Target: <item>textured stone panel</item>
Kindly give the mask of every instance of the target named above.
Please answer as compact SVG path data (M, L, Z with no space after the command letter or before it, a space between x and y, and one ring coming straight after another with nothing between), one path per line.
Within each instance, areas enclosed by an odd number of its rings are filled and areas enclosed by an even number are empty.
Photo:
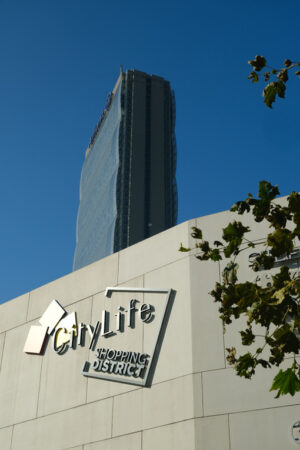
M300 403L300 393L296 393L294 397L286 396L275 399L276 392L268 392L278 368L265 370L267 369L258 368L255 375L251 380L247 380L236 375L233 369L225 369L203 373L203 397L204 415L217 415L231 412L235 412L274 407L277 406L292 405Z
M201 418L195 420L195 450L201 449L210 450L230 450L229 436L228 417L227 415L213 417ZM242 446L239 450L244 449Z
M6 426L36 417L37 406L42 359L41 357L31 358L23 352L24 344L31 324L26 324L6 332L5 343L2 360L2 365L0 375L0 427Z
M136 433L132 434L128 434L128 435L115 438L103 441L90 444L84 446L84 450L141 450L141 433Z
M291 428L295 422L300 421L300 405L295 406L267 409L251 412L234 414L230 415L230 424L231 450L256 450L260 449L267 450L296 450L300 447L292 440Z
M138 431L149 428L156 427L192 418L194 414L194 393L193 376L191 375L155 385L150 389L145 388L117 396L114 400L113 435L115 436Z
M168 289L172 288L175 292L174 300L167 325L165 329L157 365L155 370L153 382L155 383L182 376L187 374L192 373L192 341L191 318L189 264L189 257L185 258L146 274L144 278L145 282L145 287L152 288L164 288ZM153 322L153 327L144 326L144 348L147 353L152 354L153 348L153 339L158 332L159 320ZM160 317L165 306L166 294L157 294L159 297L156 303L156 316ZM145 294L145 302L151 303L154 294Z
M187 421L175 423L170 425L154 428L149 430L143 431L143 450L163 449L164 450L196 450L195 443L195 429L194 420L187 420Z
M40 416L66 409L85 403L86 399L87 383L87 379L81 373L82 367L88 356L89 336L86 340L85 346L76 345L75 349L68 349L66 353L61 355L55 353L52 348L52 337L51 337L45 354L43 359L39 399L38 414ZM77 314L77 321L89 324L91 320L91 315L92 299L90 298L76 303L66 308L68 313L75 311ZM40 357L32 354L27 357L33 360Z
M177 252L181 242L185 242L187 247L189 244L191 239L189 235L191 227L195 225L195 220L190 220L192 221L185 222L164 232L158 234L120 252L118 283L121 283L175 261L184 257L184 253Z
M29 294L26 294L7 302L0 305L0 334L4 331L8 330L26 322L27 310L28 308Z
M1 333L0 336L0 372L1 370L1 366L3 353L5 338L5 333Z
M66 449L63 450L83 450L83 446L75 446L77 447L73 447Z
M110 438L111 434L112 402L112 398L102 401L78 407L23 423L15 426L11 450L55 450L66 449L82 445L82 444Z
M218 264L207 261L200 261L193 256L189 258L190 281L191 285L191 321L192 343L193 365L193 372L197 372L221 368L225 368L224 354L223 331L221 318L219 320L218 306L208 293L213 289L218 278L219 271ZM187 331L188 326L185 322L184 327Z
M10 450L11 442L13 427L6 427L8 428L4 428L0 429L0 440L1 450Z

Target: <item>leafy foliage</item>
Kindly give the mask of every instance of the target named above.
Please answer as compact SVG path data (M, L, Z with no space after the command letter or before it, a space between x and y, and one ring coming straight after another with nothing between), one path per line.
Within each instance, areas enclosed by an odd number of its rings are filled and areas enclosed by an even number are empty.
M291 367L284 371L280 370L275 377L270 390L277 390L277 396L288 394L294 395L296 391L300 391L300 364L296 358L300 351L300 278L292 276L287 266L283 266L270 278L271 282L265 287L249 281L242 283L238 282L238 265L235 260L239 253L249 248L254 248L259 244L244 237L251 230L238 221L232 221L223 230L222 241L216 240L212 245L202 237L202 232L199 228L193 227L191 236L196 240L195 247L198 251L195 256L201 260L207 260L218 261L224 259L230 259L222 274L222 282L217 282L211 294L214 299L219 305L219 311L224 327L240 317L245 317L247 324L245 329L240 332L242 345L248 346L256 344L257 350L238 356L235 347L227 349L227 361L234 366L237 374L242 377L251 378L255 373L257 367L269 368L273 366L279 366L287 357L291 357ZM259 186L258 198L254 198L250 193L245 200L234 203L231 211L242 215L246 213L252 214L256 222L267 221L271 230L264 241L267 249L255 254L252 269L255 272L272 269L276 262L276 258L286 257L294 251L295 242L299 241L300 235L300 193L292 192L287 199L287 206L281 206L273 202L279 193L278 186L272 186L268 181L260 181ZM258 324L265 329L264 335L256 335L252 328ZM253 66L257 70L261 70L265 63L263 59L257 59ZM180 251L190 251L185 248L181 245ZM262 358L262 351L269 356Z
M275 377L272 386L269 390L278 390L278 392L275 398L277 398L281 395L284 395L289 393L294 396L296 391L300 391L300 387L299 376L298 378L295 372L292 368L290 368L285 371L280 370L278 374Z
M252 83L259 82L260 78L259 79L260 74L256 73L261 71L265 66L268 70L263 74L264 81L267 83L263 90L263 96L265 104L270 108L272 108L272 105L275 101L277 95L280 98L285 98L286 84L289 78L289 71L293 70L296 76L300 77L300 71L294 69L300 66L300 62L293 62L289 59L285 59L282 69L277 69L267 66L267 62L264 56L257 55L254 60L250 60L249 63L253 69L248 77Z

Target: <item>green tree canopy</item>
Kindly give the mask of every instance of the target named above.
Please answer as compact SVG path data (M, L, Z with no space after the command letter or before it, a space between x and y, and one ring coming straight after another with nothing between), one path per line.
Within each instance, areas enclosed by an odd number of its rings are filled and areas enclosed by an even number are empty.
M233 220L223 229L222 238L211 243L203 239L201 229L193 227L191 236L195 239L196 258L203 261L210 260L217 262L224 259L229 261L222 273L222 282L217 282L210 294L219 306L220 317L223 322L224 328L240 317L246 317L246 327L240 333L241 343L247 347L255 343L256 350L238 355L235 347L227 348L227 360L241 377L250 378L254 375L257 367L268 368L281 365L285 359L289 366L285 371L281 369L275 377L270 390L277 390L277 397L288 393L294 395L296 391L300 391L300 363L296 357L300 350L300 281L299 274L293 275L285 264L272 275L267 286L261 286L255 282L248 281L241 283L238 279L238 265L236 261L237 255L249 248L255 248L258 244L247 238L250 228L239 221ZM236 202L230 210L240 215L251 214L256 222L267 221L271 232L266 236L263 250L255 254L252 266L254 273L275 268L277 258L285 258L292 254L300 238L300 194L293 191L288 197L285 205L281 206L273 200L279 195L278 187L261 180L257 199L250 194L245 200ZM264 334L256 335L254 329L258 323L264 330ZM180 251L190 252L191 248L186 248L181 244Z

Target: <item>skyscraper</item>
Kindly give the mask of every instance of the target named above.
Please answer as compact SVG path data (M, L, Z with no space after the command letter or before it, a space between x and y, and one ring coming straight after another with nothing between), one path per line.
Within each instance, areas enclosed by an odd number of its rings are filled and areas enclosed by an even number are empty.
M129 69L126 73L121 72L115 87L108 97L106 105L87 149L80 182L80 202L78 211L76 245L73 268L76 270L95 261L176 225L177 217L177 193L175 176L176 164L176 146L174 130L175 122L175 106L174 95L169 82L160 77Z

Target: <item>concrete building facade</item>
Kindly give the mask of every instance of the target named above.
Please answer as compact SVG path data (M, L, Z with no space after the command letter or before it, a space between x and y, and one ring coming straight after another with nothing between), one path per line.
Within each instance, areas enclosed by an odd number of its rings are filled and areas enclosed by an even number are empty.
M229 211L186 222L105 258L0 306L0 450L150 450L154 448L169 450L295 450L299 447L292 437L292 427L300 418L300 394L275 399L268 390L275 371L260 369L252 380L240 379L226 363L225 348L239 344L239 324L232 325L224 336L216 305L208 293L219 279L222 263L200 262L194 255L177 252L180 244L193 246L190 231L192 226L199 226L208 240L213 240L233 216ZM84 340L77 334L74 345L66 344L62 355L57 351L55 337L65 338L63 325L48 336L41 355L25 353L24 346L33 327L38 330L45 326L45 312L54 298L68 314L77 313L77 332L86 325ZM148 363L154 361L146 386L124 382L144 382L136 368L125 362L125 352L149 356ZM98 352L111 350L120 351L119 358L111 355L112 374L97 369L97 351L100 347ZM241 279L253 279L254 275L249 266L249 255L244 252L239 257ZM263 224L255 224L250 238L259 241L268 233ZM98 339L93 348L89 349L98 322ZM123 325L119 320L118 313L123 314ZM119 360L121 374L116 374ZM143 365L146 356L138 361ZM172 297L165 295L172 289ZM114 380L115 375L123 380Z

